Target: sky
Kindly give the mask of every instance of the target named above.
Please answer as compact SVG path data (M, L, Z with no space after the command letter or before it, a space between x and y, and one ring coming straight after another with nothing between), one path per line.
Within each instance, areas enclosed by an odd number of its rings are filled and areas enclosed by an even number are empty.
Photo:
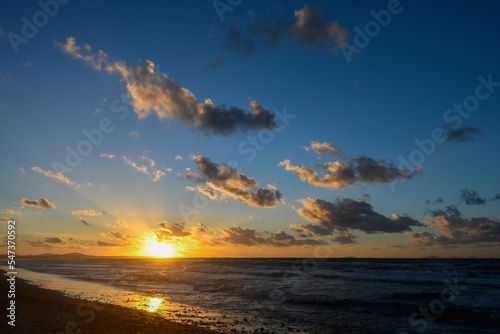
M500 143L500 45L498 36L500 6L497 2L365 1L163 1L123 2L46 0L3 3L0 15L0 115L2 151L0 209L3 246L6 250L8 220L16 219L16 250L19 255L75 252L94 255L210 257L498 257L500 248L500 159L497 148Z

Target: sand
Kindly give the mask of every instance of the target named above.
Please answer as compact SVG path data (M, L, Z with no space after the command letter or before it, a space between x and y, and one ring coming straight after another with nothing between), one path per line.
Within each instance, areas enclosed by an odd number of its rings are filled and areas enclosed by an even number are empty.
M35 334L39 333L66 334L81 334L85 333L100 334L131 333L147 333L216 334L217 332L190 325L172 322L154 313L102 303L92 303L84 300L68 297L57 291L45 289L32 285L21 279L16 278L16 291L15 295L16 315L15 327L8 325L7 308L10 301L7 295L9 289L7 279L3 271L0 277L0 306L2 310L2 316L0 326L0 333L18 333Z

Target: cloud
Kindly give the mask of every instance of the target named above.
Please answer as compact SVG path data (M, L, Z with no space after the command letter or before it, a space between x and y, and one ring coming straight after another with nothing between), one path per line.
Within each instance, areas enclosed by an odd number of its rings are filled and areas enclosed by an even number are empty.
M495 196L495 197L490 198L490 201L500 200L500 193L497 193Z
M22 167L18 167L18 169L21 173L22 174L26 174L25 169Z
M158 239L168 239L174 237L186 237L192 235L189 231L184 228L184 224L175 223L173 224L169 224L169 223L165 221L159 223L160 228L159 229L156 233Z
M211 63L204 65L202 69L207 71L214 70L220 67L226 67L226 66L223 60L222 56L220 52L216 52L214 58Z
M90 46L82 48L76 45L75 38L69 37L64 44L59 43L56 45L66 53L82 61L98 70L105 70L112 74L119 74L126 83L129 98L139 119L143 119L152 114L156 115L159 119L173 119L188 127L195 128L207 135L214 134L226 136L238 132L260 129L272 129L276 128L275 115L256 101L248 102L249 113L237 107L228 107L214 104L209 98L201 102L186 88L178 81L155 71L155 66L150 60L141 65L129 66L123 62L110 62L108 56L101 51L92 54Z
M90 225L85 218L80 217L79 220L79 222L83 223L83 224L88 226L89 225Z
M116 158L116 155L104 153L103 152L100 156L100 157L104 157L109 159L113 159Z
M429 199L426 200L425 204L431 204L444 203L444 202L443 198L440 197L438 198L434 201L432 201Z
M242 201L252 206L259 207L275 207L281 200L282 194L272 184L265 187L261 186L254 178L250 178L239 172L235 169L226 165L220 165L212 162L209 158L202 156L196 156L192 158L196 163L201 174L201 178L191 172L186 177L186 178L205 183L206 187L202 188L198 188L199 191L206 194L212 198L216 198L216 191L221 193L221 197L231 197Z
M74 185L74 183L72 182L61 173L56 174L49 170L47 170L47 171L35 166L36 167L31 167L31 170L35 171L35 172L43 174L46 177L56 182L63 183L69 185Z
M251 246L261 244L265 244L266 242L264 238L258 236L254 229L249 229L238 227L232 227L228 228L220 229L224 235L223 240L228 243L233 244Z
M120 232L116 231L110 231L109 234L117 239L119 239L125 241L126 241L133 238L131 235L124 235Z
M339 45L347 39L348 35L347 31L338 24L337 22L331 21L323 14L320 8L315 8L305 5L302 9L295 11L295 17L292 23L291 31L300 43L307 46L313 46L324 45L330 48L332 48Z
M463 202L467 205L482 205L486 204L487 200L485 198L481 198L478 193L477 191L465 189L461 189L463 190L460 190L460 197Z
M11 74L9 73L4 74L0 73L0 83L4 83L9 81L11 77Z
M290 225L290 230L303 234L304 236L309 235L314 235L322 237L327 237L332 239L336 242L340 244L350 244L357 243L353 240L359 236L357 236L347 231L343 231L340 233L335 232L332 228L314 224L302 225L293 225L294 224Z
M128 227L128 223L127 225L123 220L118 219L116 222L121 226L126 228Z
M413 172L408 169L400 169L394 166L393 162L387 162L384 160L377 160L364 156L357 156L359 157L349 158L347 162L343 162L339 160L333 162L317 163L316 165L325 171L321 176L316 170L302 166L291 165L290 160L284 160L277 165L284 166L285 170L290 171L297 175L301 181L316 186L334 188L338 189L350 186L357 186L366 183L388 183L395 180L412 178L419 171Z
M132 131L131 131L130 135L136 138L137 138L139 137L138 130L134 130Z
M25 240L30 246L34 247L51 248L53 247L53 245L49 243L44 242L37 239L25 239Z
M109 59L108 55L101 50L96 53L91 53L92 49L89 44L84 45L85 52L89 54L85 55L83 54L81 46L77 46L75 38L71 37L66 39L66 44L60 43L55 44L65 53L70 55L76 59L78 59L93 67L97 70L101 70L110 66Z
M13 211L15 210L9 209L7 209L3 211L3 213L11 215L21 215L21 213L17 212Z
M256 246L288 247L293 246L304 246L325 245L327 244L324 240L304 239L297 239L283 231L279 231L278 233L271 233L269 237L265 238L259 235L254 229L244 228L237 226L233 227L220 229L223 234L222 240L227 243L235 245Z
M59 244L66 244L66 242L57 237L46 237L45 240L46 243Z
M175 158L175 160L181 160L182 162L183 158L181 155L177 155Z
M452 129L446 126L442 128L446 131L443 135L446 143L460 143L464 142L477 141L480 136L484 134L483 131L478 128L469 126L463 128L457 129Z
M246 30L246 35L239 32L233 21L228 27L226 39L224 46L227 50L233 51L244 57L249 57L253 55L256 49L256 42L263 44L267 48L271 49L275 48L284 42L290 40L300 45L310 48L318 48L333 51L338 50L340 44L346 40L348 36L347 30L340 26L338 22L329 20L324 14L320 8L306 5L303 8L295 11L294 17L287 20L283 20L276 18L270 23L265 22L256 15L251 15L251 23Z
M114 247L121 246L121 244L112 243L100 241L97 241L96 244L97 246L104 247Z
M33 67L34 66L32 62L30 61L26 61L23 65L26 67Z
M55 209L57 208L54 204L49 202L47 199L42 197L38 200L29 200L25 198L24 198L19 202L23 205L42 209Z
M243 57L248 57L253 55L255 51L255 46L252 40L248 38L242 36L232 21L228 27L226 39L224 46L226 50L233 51Z
M431 216L435 217L440 216L448 215L451 216L460 216L461 214L460 210L454 205L450 205L452 206L446 206L446 208L443 212L443 210L437 210L431 211Z
M87 209L89 210L78 210L72 211L72 214L75 215L84 215L91 216L106 215L109 213L105 211L100 210L102 211L97 212L91 209Z
M319 199L308 199L299 200L304 207L296 210L299 215L311 222L318 223L322 227L331 231L337 230L343 232L349 229L355 229L369 233L376 233L380 232L389 233L399 233L412 230L411 226L422 226L424 225L408 216L401 216L394 213L391 217L387 217L373 210L371 204L361 200L355 200L347 198L338 199L333 203Z
M197 188L199 192L207 196L211 199L214 200L218 199L218 196L216 192L208 187L202 187L198 186Z
M6 217L0 217L0 222L7 223L10 221L12 220Z
M125 156L122 156L122 160L126 165L130 166L140 173L147 175L151 181L156 182L167 176L166 175L165 171L170 172L173 170L171 168L159 167L157 162L145 155L144 155L139 158L147 163L144 165L140 165L134 161ZM101 154L101 157L105 157L111 159L115 157L115 155L111 155Z
M486 243L500 245L500 221L491 218L483 217L464 218L464 217L443 214L435 217L430 221L430 226L439 231L442 235L437 235L427 232L411 233L410 238L407 242L412 245L423 247L436 245L447 248L453 248L459 245L480 245Z
M311 141L310 144L312 146L306 147L302 147L307 151L313 150L316 154L321 156L327 154L337 155L341 156L343 155L343 151L341 149L334 145L328 142L320 143L316 141Z

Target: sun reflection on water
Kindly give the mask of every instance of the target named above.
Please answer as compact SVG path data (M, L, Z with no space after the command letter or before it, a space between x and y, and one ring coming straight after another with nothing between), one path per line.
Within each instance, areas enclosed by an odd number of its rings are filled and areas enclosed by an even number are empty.
M160 298L151 298L149 302L149 306L150 305L148 309L149 312L154 312L158 309L161 304L163 300Z

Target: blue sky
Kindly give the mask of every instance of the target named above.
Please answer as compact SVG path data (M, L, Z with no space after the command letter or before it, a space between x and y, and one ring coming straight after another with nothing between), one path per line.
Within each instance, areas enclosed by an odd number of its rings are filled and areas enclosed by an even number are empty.
M153 238L174 245L182 256L312 256L316 247L334 249L331 256L497 256L500 239L500 217L495 196L500 193L498 146L500 90L494 83L499 81L498 4L491 2L434 3L421 1L315 2L244 1L219 14L211 2L185 1L164 3L159 1L114 3L72 1L58 5L58 12L40 25L37 33L16 47L14 35L23 37L23 17L32 23L42 9L36 0L7 4L0 14L0 103L3 164L0 203L4 218L17 218L25 228L20 236L24 253L77 251L92 254L144 254L138 246ZM126 87L157 80L173 86L173 78L196 97L196 108L211 109L204 99L210 99L219 116L230 110L222 105L244 111L228 133L221 133L222 123L209 123L200 113L193 117L164 99L169 90L135 92ZM341 177L316 164L336 161L355 169L396 168L392 180L363 176L344 186L320 186L277 164L286 160L293 166L317 171L319 176ZM112 129L74 169L58 171L53 162L65 163L67 145L73 149L85 138L81 131L98 129L103 119L109 119ZM480 102L455 129L443 118L449 108L475 99ZM436 143L433 154L424 154L414 141L429 141L435 128L449 135L444 143ZM274 118L269 122L257 122L249 112L249 103L256 100L263 116ZM358 33L371 26L378 28L366 46L360 46ZM393 232L392 213L412 220L400 231ZM423 156L418 173L401 164L401 158L407 159ZM249 201L263 188L274 202L264 205ZM343 154L315 154L314 144L342 149ZM389 23L382 27L372 14L393 11ZM133 76L133 70L149 63L154 64L152 73ZM130 113L122 120L111 105L118 99L116 106L127 107ZM93 65L99 49L107 56L100 70ZM218 179L202 172L200 167L217 167ZM255 187L244 188L240 177L255 178ZM30 201L45 199L57 207L44 209L40 202L24 202L24 198ZM217 192L217 199L202 195L197 187ZM346 46L357 46L359 53L345 57ZM324 227L323 234L295 226ZM257 138L256 156L251 160L252 138ZM342 217L339 213L347 209L357 211L352 217ZM478 85L482 85L484 99L475 98ZM100 215L84 215L83 210L105 211ZM180 208L187 206L197 210L189 216ZM377 218L385 225L372 233ZM360 162L359 157L371 157L372 165ZM148 105L147 117L140 119L143 105ZM326 210L311 215L300 209ZM125 73L116 66L121 61L128 66ZM278 114L291 114L284 125ZM325 200L333 211L316 205ZM239 198L229 187L245 192ZM209 161L197 162L195 157L206 157ZM238 167L228 173L223 164L233 167ZM237 31L238 42L229 34ZM281 231L287 234L283 240L277 234ZM197 177L185 177L191 170ZM196 209L193 200L203 203ZM127 95L130 105L121 101Z

